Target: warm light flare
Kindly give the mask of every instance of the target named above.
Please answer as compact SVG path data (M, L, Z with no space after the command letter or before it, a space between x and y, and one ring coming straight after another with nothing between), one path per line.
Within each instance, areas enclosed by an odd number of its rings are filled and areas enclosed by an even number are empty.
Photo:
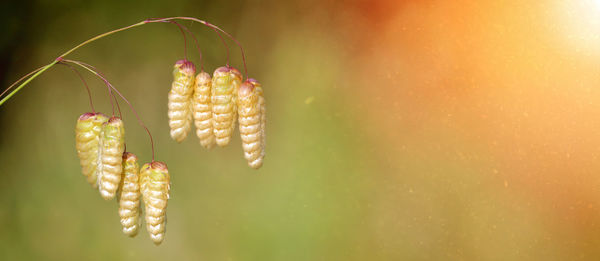
M556 10L556 18L550 20L556 21L556 27L561 28L561 37L567 40L570 48L575 51L588 55L600 56L600 0L582 0L578 1L557 1Z

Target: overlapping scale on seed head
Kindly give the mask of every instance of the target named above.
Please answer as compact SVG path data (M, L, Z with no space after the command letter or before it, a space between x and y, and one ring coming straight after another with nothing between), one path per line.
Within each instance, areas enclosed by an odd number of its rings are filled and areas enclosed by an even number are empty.
M133 237L137 235L140 224L140 200L141 196L140 187L140 179L138 159L136 155L129 152L124 152L122 158L123 168L123 172L120 185L119 196L119 210L118 210L123 233L131 237Z
M228 145L231 139L231 136L235 127L237 108L237 90L239 89L242 80L240 72L236 69L231 67L220 67L214 71L211 90L211 94L213 122L213 133L215 134L217 146L218 145L222 147Z
M208 149L212 148L216 143L215 137L213 131L212 111L211 92L212 80L209 74L203 71L201 71L196 77L194 93L192 98L194 123L196 127L196 133L202 146Z
M100 135L102 124L108 120L108 117L100 113L88 113L83 114L78 118L75 129L76 141L76 148L83 174L86 178L87 182L95 188L97 187L97 165L99 149Z
M255 169L262 167L263 159L264 155L263 150L263 134L261 126L261 107L259 101L260 97L254 85L250 82L247 81L243 83L238 92L238 100L239 128L244 154L249 166Z
M124 126L122 120L117 117L112 117L102 125L99 160L98 165L101 171L99 172L98 179L99 190L102 197L107 200L114 198L116 192L120 182L122 171L122 157L124 150Z
M191 128L192 111L191 110L191 97L194 89L195 75L195 65L190 61L184 60L180 60L175 63L173 74L174 79L171 86L171 89L168 95L168 112L170 131L170 135L175 141L180 142L184 140Z
M152 240L156 245L160 244L164 240L166 229L166 211L170 190L170 176L166 164L159 162L152 162L144 165L141 170L141 190L145 207L145 213L146 227Z

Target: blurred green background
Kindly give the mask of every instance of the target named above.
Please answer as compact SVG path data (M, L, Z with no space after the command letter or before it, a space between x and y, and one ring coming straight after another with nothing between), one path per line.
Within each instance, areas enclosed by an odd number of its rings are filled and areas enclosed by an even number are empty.
M121 234L116 202L106 202L86 182L81 173L74 145L74 124L79 115L90 110L85 90L79 78L65 66L54 66L0 107L0 260L520 260L600 260L600 181L598 177L600 148L600 72L600 3L582 0L566 5L559 1L365 1L149 1L141 3L121 1L22 1L1 2L0 81L4 87L84 40L110 30L154 17L189 16L207 20L234 35L245 47L249 75L264 84L268 112L266 164L258 172L246 166L237 132L229 147L204 150L193 133L180 145L169 138L166 107L173 63L184 56L182 36L173 24L150 24L106 37L74 52L69 58L94 65L130 100L154 135L157 159L168 164L172 179L166 239L158 248L151 243L144 228L133 240ZM200 40L206 70L210 72L225 63L226 52L215 33L202 25L184 21ZM152 158L147 136L123 102L127 147L146 163ZM110 105L103 82L82 71L91 88L96 109L110 115ZM243 70L239 50L229 41L232 65ZM199 63L193 41L188 41L188 57Z

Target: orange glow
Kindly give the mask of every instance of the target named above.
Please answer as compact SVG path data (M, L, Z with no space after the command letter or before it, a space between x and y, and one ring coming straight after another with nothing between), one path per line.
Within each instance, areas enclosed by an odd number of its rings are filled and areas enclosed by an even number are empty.
M554 18L554 20L558 21L557 26L560 30L558 37L563 38L568 47L573 49L573 51L587 55L600 56L600 0L580 0L578 1L557 1L555 10L551 14Z

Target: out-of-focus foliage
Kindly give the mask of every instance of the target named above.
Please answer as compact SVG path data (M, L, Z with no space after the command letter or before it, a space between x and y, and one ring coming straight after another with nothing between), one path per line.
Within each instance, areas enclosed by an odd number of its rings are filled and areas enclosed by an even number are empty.
M102 39L73 53L70 58L94 64L132 103L155 136L157 159L168 164L172 184L166 240L157 248L143 231L134 239L121 234L117 203L104 201L81 174L76 154L73 129L78 116L89 110L86 92L78 78L66 67L56 66L34 81L0 108L0 260L547 260L600 259L600 181L599 177L600 123L600 56L596 49L572 43L595 40L593 28L571 29L565 19L577 19L576 10L558 0L528 1L311 1L155 2L42 0L1 2L3 37L0 43L0 81L3 86L94 35L148 18L184 15L207 20L233 34L246 47L249 75L262 83L268 108L267 149L263 167L257 171L246 166L237 129L229 147L204 150L193 134L179 145L170 138L167 114L167 96L172 78L172 64L183 57L183 41L176 27L167 23L146 25ZM199 38L208 73L225 63L226 52L214 32L200 25L184 22ZM141 164L151 161L149 140L123 102L127 150L138 154ZM100 81L86 73L97 109L111 115L106 89ZM231 64L242 71L239 50L230 42ZM199 66L197 53L192 41L188 42L188 56Z

